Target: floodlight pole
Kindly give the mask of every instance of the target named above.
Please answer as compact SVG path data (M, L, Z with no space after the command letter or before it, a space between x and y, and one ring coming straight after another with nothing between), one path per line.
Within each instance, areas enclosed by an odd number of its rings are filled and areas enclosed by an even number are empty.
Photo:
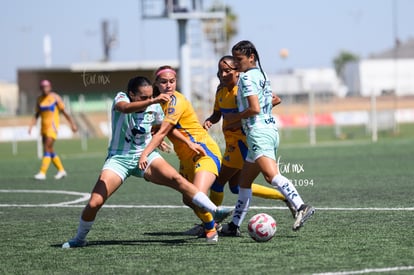
M179 77L179 83L181 92L191 103L191 88L190 81L191 77L190 62L190 48L187 42L187 37L186 32L187 28L187 19L178 19L179 39L179 62L180 66Z

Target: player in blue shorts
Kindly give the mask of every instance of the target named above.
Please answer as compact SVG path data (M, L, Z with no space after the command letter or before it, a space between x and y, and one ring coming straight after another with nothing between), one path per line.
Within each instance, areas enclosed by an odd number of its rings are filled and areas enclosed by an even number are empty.
M92 191L90 199L83 211L80 220L76 236L61 246L65 248L81 247L87 244L86 237L92 226L98 211L109 197L114 193L129 176L134 176L143 178L154 183L164 185L177 190L199 207L211 213L218 218L228 215L229 211L224 208L218 208L210 201L208 197L182 176L155 151L150 152L147 157L147 166L145 170L138 169L138 162L142 152L152 139L152 126L161 124L164 118L164 113L159 103L169 101L169 96L162 94L152 99L153 88L149 80L143 77L135 77L129 81L126 93L119 91L114 100L112 110L112 138L108 150L108 156L95 186ZM174 135L194 151L200 154L205 152L200 146L184 138L178 131L174 130Z
M240 73L239 78L237 98L238 113L225 113L224 118L230 121L236 121L241 120L243 129L246 134L248 149L247 157L242 170L239 182L240 189L238 198L232 221L227 226L223 226L222 234L232 236L240 236L240 227L247 213L252 196L252 191L251 187L253 180L257 177L260 172L264 175L265 180L280 191L285 197L297 210L295 221L292 228L295 232L303 226L304 222L314 214L315 210L312 206L305 204L293 184L279 172L276 160L276 155L279 144L279 136L275 120L272 114L272 90L267 76L262 69L258 53L254 45L249 41L241 41L232 47L232 54L235 58L237 62L237 67Z

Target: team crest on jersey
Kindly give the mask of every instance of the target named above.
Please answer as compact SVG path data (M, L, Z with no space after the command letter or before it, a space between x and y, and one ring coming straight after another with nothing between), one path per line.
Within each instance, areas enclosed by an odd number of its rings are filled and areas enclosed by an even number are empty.
M150 123L154 121L155 119L155 115L153 111L148 111L150 112L145 113L144 117L144 121L146 122L150 122Z
M172 95L171 95L170 99L171 99L169 103L170 106L176 106L177 99L176 96Z
M235 151L235 147L231 145L228 147L228 152L234 152Z
M175 113L175 108L171 107L170 106L167 110L168 115L169 114L171 114Z

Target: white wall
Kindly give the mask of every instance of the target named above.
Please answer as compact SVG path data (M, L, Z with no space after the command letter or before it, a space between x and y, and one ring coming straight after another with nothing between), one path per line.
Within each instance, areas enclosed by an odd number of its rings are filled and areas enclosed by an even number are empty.
M18 104L18 88L17 84L13 83L10 83L0 82L0 105L1 105L6 108L7 112L7 114L15 114Z
M396 90L396 95L414 95L414 59L401 59L397 60L389 59L368 59L360 61L359 64L351 63L346 66L344 72L345 82L350 91L354 91L363 96L369 96L373 94L380 95L386 91L392 91Z
M307 93L310 91L317 93L330 93L342 97L346 95L347 91L346 87L342 85L333 68L313 68L309 69L297 69L287 74L283 74L269 75L273 90L278 94L286 95Z

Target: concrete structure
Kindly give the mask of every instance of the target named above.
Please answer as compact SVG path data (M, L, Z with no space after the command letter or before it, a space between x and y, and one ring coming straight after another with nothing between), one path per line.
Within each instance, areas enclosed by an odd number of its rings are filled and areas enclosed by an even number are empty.
M13 115L16 113L18 106L18 87L16 83L12 83L2 82L0 80L0 115Z
M344 82L348 88L351 95L369 96L374 95L394 94L399 96L410 95L414 95L414 37L401 44L397 45L393 48L370 56L369 58L347 64L344 69L343 76Z
M312 68L308 69L295 69L289 72L285 73L270 75L269 76L273 90L279 95L284 96L297 96L306 95L312 92L316 95L335 96L342 97L346 95L347 91L346 87L341 82L337 76L335 70L331 68Z
M166 65L177 67L178 61L155 61L153 62L107 62L85 63L77 63L64 67L38 68L23 68L18 70L19 101L20 101L18 113L25 114L33 112L36 98L39 94L39 82L43 79L47 79L51 81L54 89L61 95L76 96L82 94L87 98L98 98L104 96L112 97L117 92L125 89L128 80L133 77L140 75L145 76L152 80L154 72L159 66Z

